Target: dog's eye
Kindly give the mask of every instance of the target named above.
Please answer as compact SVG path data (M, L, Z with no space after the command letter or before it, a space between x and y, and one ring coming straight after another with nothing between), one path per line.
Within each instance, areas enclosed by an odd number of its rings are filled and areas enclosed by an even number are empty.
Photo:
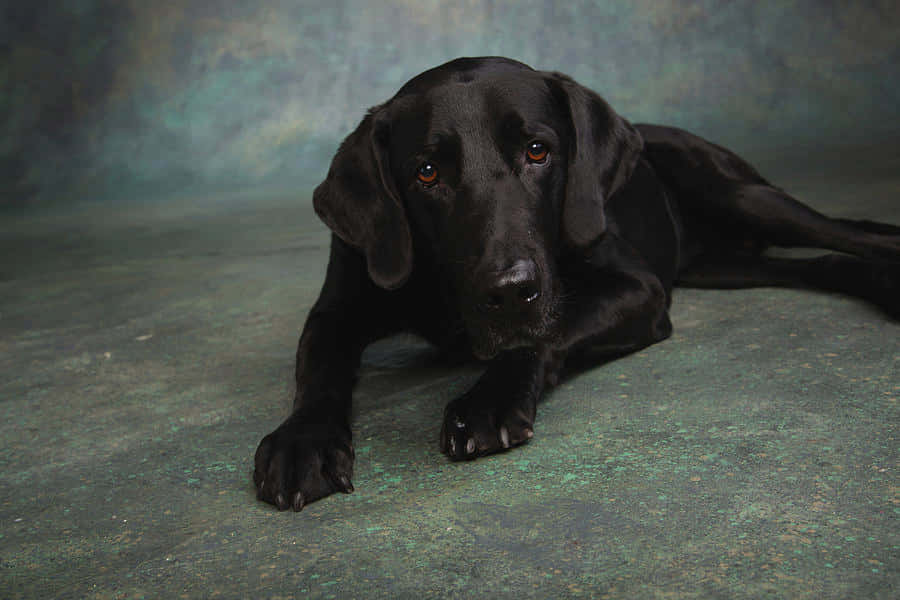
M416 173L418 180L422 183L428 185L434 184L437 180L438 172L436 167L431 163L426 162L419 166Z
M548 155L548 151L545 145L540 142L533 142L528 146L527 155L527 159L533 163L543 163L546 159Z

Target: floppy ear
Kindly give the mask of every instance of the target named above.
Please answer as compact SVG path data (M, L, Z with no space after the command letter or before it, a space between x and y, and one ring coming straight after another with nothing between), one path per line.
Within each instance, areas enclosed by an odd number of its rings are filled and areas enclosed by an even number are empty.
M379 107L372 108L354 132L345 139L332 161L327 177L316 189L313 196L314 207L321 220L340 238L365 253L370 278L382 288L393 289L400 287L407 280L412 268L412 242L408 222L392 181L388 175L387 152L387 123L378 119Z
M553 92L568 110L573 136L570 141L567 183L562 215L562 231L566 240L577 248L586 248L598 240L606 230L604 204L630 177L643 149L643 140L635 128L617 113L596 93L580 85L567 76L559 73L552 73L548 81Z

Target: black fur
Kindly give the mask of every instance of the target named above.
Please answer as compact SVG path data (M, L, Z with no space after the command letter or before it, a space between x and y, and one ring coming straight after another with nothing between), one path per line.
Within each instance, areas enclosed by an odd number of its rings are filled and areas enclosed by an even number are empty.
M327 177L313 194L316 211L333 232L330 261L320 298L309 314L297 351L297 391L293 414L258 446L254 479L260 499L293 510L336 491L352 492L351 393L361 353L370 342L399 331L414 331L449 352L465 351L490 363L475 387L446 407L440 447L452 459L469 459L522 444L532 438L537 401L566 364L591 365L654 344L672 333L668 313L673 284L718 287L781 285L816 287L862 297L900 318L900 228L887 224L830 219L808 208L768 182L732 152L676 128L629 124L596 94L561 74L541 72L505 58L464 58L432 69L411 80L389 101L373 109L339 148ZM762 252L769 245L822 247L845 253L801 260L768 258ZM434 181L420 181L417 172L436 173Z

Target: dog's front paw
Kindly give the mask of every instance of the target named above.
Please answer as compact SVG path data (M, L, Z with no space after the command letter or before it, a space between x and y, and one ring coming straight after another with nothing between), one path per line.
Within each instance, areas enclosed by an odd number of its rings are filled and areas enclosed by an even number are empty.
M354 490L351 482L354 454L349 433L331 425L296 423L289 421L261 440L255 456L255 468L253 477L259 499L275 505L281 510L292 509L298 512L307 504L337 491L349 493Z
M498 404L471 392L449 403L445 410L441 434L441 450L453 460L467 460L508 449L528 442L533 436L533 426L535 415L534 402Z

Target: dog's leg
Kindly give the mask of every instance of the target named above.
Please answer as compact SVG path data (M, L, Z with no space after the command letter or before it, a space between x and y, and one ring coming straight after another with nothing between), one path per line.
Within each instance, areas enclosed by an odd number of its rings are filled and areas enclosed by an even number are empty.
M521 348L507 351L492 360L486 371L471 390L448 404L445 410L441 436L441 450L454 460L470 459L525 443L532 437L537 403L547 383L553 383L558 369L556 353L548 348Z
M739 224L766 242L779 246L824 248L844 252L865 258L898 261L900 257L900 228L890 225L872 222L830 218L805 205L779 189L764 184L747 184L737 186L732 192L710 198L710 208L716 212L721 212L726 221Z
M900 227L869 221L830 218L814 210L768 182L747 162L732 152L687 132L668 127L649 125L637 125L645 143L645 153L658 176L665 182L676 199L688 230L687 235L726 248L733 242L755 242L747 245L822 248L853 254L863 258L900 261Z
M679 275L677 285L704 288L743 288L768 286L791 287L806 287L839 293L857 297L870 301L896 319L900 319L900 262L868 260L846 255L831 254L809 259L778 258L765 256L722 256L718 254L696 259L692 265Z
M546 348L522 348L505 352L491 362L486 372L469 392L447 405L441 435L441 450L454 460L470 459L503 450L526 442L532 437L537 403L545 387L554 384L563 363L572 353L580 366L586 366L588 356L594 364L638 350L667 337L671 332L665 291L658 279L647 270L614 271L608 265L604 270L589 269L589 274L573 282L559 325L559 336Z
M351 478L354 455L349 421L352 387L361 352L359 346L345 328L346 318L337 313L311 314L304 329L297 351L297 391L292 415L260 442L255 458L254 480L259 499L274 504L281 510L289 508L299 510L306 504L336 491L352 492Z
M296 394L292 413L279 427L260 441L255 458L254 481L259 499L274 504L280 509L301 510L305 504L338 491L347 493L353 490L351 482L354 454L350 428L351 394L362 352L368 343L386 334L392 318L384 294L369 281L363 260L335 241L322 293L308 318L299 342L296 359Z

